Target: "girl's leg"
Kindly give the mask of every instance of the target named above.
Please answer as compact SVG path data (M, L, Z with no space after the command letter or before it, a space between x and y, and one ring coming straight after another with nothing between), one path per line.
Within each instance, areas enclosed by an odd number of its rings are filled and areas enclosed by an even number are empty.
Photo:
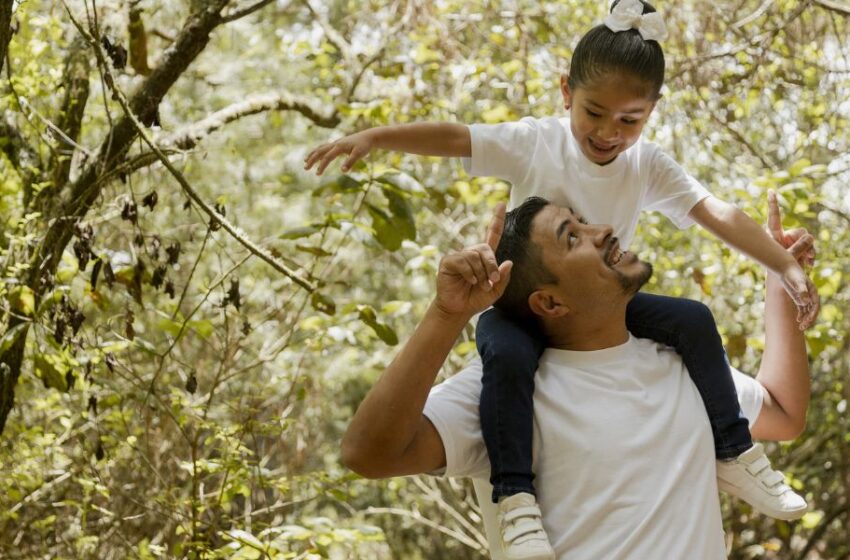
M711 311L702 303L686 299L638 293L629 304L627 311L627 327L633 335L654 340L672 347L680 354L687 369L702 398L710 421L715 443L715 450L717 459L730 459L738 456L753 445L746 418L741 411L729 364Z
M482 432L491 463L491 482L493 486L493 503L498 502L499 498L525 492L534 494L532 466L533 411L534 378L544 346L542 335L534 324L520 324L510 319L500 310L492 308L481 315L476 328L476 342L483 364L482 391L480 401L480 413Z

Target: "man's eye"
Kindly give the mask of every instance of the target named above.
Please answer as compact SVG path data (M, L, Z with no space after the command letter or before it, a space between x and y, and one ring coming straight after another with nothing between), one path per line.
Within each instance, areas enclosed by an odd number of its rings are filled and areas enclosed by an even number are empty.
M631 125L635 124L639 121L631 119L622 119L622 121L624 124Z
M600 116L600 114L589 110L586 110L587 114L591 117L596 118Z
M587 225L588 223L588 221L584 218L579 218L579 222L582 224Z
M575 244L574 243L577 239L577 235L574 233L570 232L568 235L568 246L571 247Z

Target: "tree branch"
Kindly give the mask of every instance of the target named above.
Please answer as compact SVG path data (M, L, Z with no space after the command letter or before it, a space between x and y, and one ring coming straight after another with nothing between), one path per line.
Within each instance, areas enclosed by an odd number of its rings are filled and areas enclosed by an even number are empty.
M14 0L0 0L0 72L6 60L8 50L8 46L12 36L12 28L11 23L13 11Z
M66 149L58 149L48 167L52 170L53 183L53 192L58 192L67 182L70 175L72 157L77 147L90 90L89 83L89 74L91 70L91 63L85 47L85 42L78 39L72 45L66 61L65 76L63 80L65 87L65 95L62 103L57 121L57 127L63 134L58 137L67 144Z
M850 6L846 5L834 0L814 0L814 3L818 5L827 10L838 13L844 16L850 16Z
M244 117L268 111L294 111L301 114L319 126L332 129L339 124L340 118L336 110L330 115L316 107L310 100L284 92L280 94L259 94L215 112L200 121L186 126L160 140L157 146L164 155L179 154L194 148L206 137L224 126ZM126 175L160 161L156 153L152 151L146 151L135 155L111 171L110 179L122 174Z
M223 17L223 23L229 23L247 16L261 9L275 1L276 0L261 0L250 6L231 12Z
M345 59L349 61L353 59L352 48L348 41L337 31L330 24L323 14L316 11L309 0L301 0L314 17L316 21L322 29L328 41L336 47Z
M191 149L203 138L227 124L243 117L270 111L295 111L303 115L320 127L333 128L339 124L340 119L336 111L328 115L309 100L295 96L287 92L279 94L263 94L252 96L244 101L236 103L218 111L172 135L164 141L164 146L174 146L181 149Z

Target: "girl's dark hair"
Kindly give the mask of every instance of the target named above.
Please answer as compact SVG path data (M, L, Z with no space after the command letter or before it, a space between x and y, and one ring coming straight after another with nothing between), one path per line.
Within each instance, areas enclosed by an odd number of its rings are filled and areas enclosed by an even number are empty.
M572 56L568 84L571 90L590 85L599 78L611 73L629 73L636 77L645 81L649 87L648 96L654 99L658 98L664 81L665 63L663 51L658 42L653 40L644 40L636 29L618 32L611 31L604 23L593 28L581 38ZM656 12L655 7L642 0L644 14ZM620 2L616 0L612 5L611 10Z

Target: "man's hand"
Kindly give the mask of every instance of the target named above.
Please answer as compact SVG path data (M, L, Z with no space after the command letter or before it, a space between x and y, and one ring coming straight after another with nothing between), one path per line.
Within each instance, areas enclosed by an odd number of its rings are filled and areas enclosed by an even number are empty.
M780 210L775 192L771 190L768 194L768 230L770 234L777 242L791 253L795 261L783 271L780 277L783 286L798 308L797 319L801 330L807 329L814 323L820 308L820 298L814 285L803 270L802 266L813 264L815 256L814 237L801 227L785 232L782 226Z
M503 293L510 279L511 261L506 261L498 266L495 253L503 231L505 216L505 204L499 204L487 230L486 243L475 245L445 256L440 263L437 280L436 308L448 315L464 315L469 317L491 306Z
M354 164L366 156L374 146L374 129L368 129L319 146L310 153L305 160L304 170L309 170L318 162L317 175L322 175L327 166L338 157L344 154L349 156L344 162L341 169L345 172L349 171Z

